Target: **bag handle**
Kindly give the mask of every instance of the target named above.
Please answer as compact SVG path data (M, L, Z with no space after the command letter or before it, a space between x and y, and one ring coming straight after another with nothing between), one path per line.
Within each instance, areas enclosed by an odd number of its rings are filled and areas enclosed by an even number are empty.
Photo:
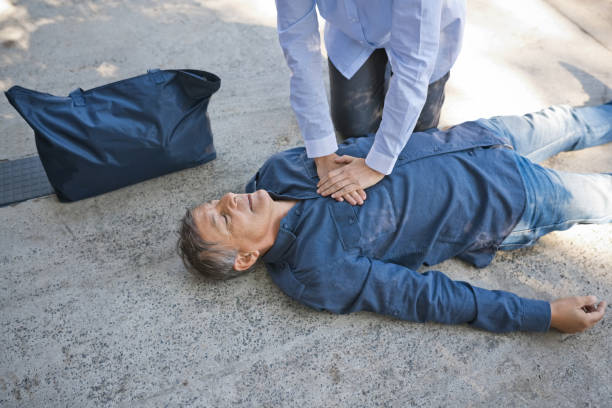
M200 98L204 96L210 96L219 90L221 79L214 74L204 71L188 69L182 70L171 70L171 72L176 72L178 75L186 93L195 98ZM72 100L73 106L86 106L85 91L81 88L77 88L68 95ZM147 74L153 82L159 85L166 81L163 70L157 68L147 70ZM201 90L205 90L205 94L201 94ZM113 84L103 86L105 87Z
M205 86L211 93L211 95L219 90L221 83L221 79L216 75L209 72L199 70L189 69L176 70L181 75L189 77L194 78L201 82L201 86Z
M147 71L148 75L152 78L155 83L158 84L163 83L165 80L163 75L163 71L159 69L148 69Z
M72 100L74 106L85 106L85 99L83 93L84 92L82 88L77 88L70 93L69 96Z

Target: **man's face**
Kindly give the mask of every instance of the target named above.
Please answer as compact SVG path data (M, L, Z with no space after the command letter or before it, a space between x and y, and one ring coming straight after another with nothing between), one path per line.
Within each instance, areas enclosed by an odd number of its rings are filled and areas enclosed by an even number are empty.
M273 221L273 201L267 192L263 190L259 190L251 194L238 194L228 193L220 199L205 203L195 208L193 214L196 225L201 236L205 241L217 243L239 251L259 250L266 239Z

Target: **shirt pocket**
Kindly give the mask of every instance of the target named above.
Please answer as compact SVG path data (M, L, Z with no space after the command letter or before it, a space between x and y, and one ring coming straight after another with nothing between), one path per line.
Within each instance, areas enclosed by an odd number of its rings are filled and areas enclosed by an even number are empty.
M328 208L339 238L345 250L350 250L358 247L361 239L361 229L357 217L357 213L354 207L346 202L340 202L332 201Z
M300 155L300 160L302 161L304 168L305 172L308 176L309 178L314 179L318 179L318 175L315 162L313 158L308 158L306 153L305 152Z
M398 225L396 213L392 198L389 193L388 189L381 184L368 189L368 197L362 206L358 208L358 221L362 231L362 244L366 246L373 242L394 232L398 229Z

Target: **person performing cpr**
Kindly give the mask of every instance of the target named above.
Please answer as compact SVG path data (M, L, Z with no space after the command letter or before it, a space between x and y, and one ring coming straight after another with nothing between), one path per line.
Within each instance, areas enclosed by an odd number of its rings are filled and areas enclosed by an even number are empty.
M465 0L411 0L401 1L383 0L374 2L366 0L276 0L279 41L291 72L290 88L291 102L304 140L307 156L314 159L320 180L317 192L354 205L363 203L367 196L364 190L378 182L393 171L397 159L413 132L437 127L444 98L444 89L451 68L459 54L465 19ZM376 133L375 140L365 158L339 157L334 129L342 139ZM324 36L328 57L331 98L331 111L326 97L321 66L320 38L316 10L326 22Z

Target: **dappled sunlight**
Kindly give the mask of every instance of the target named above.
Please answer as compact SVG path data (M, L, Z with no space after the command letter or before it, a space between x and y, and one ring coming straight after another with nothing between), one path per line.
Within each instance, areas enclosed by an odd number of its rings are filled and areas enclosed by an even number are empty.
M486 18L491 22L491 18L498 22L500 27L512 27L517 36L528 36L530 32L535 32L538 36L553 37L557 40L562 41L569 39L573 36L565 27L571 23L559 19L559 15L557 11L545 2L536 2L528 0L518 0L511 2L500 0L487 0L486 2L493 6L497 9L498 13L486 13ZM474 9L478 7L478 3L484 3L480 0L478 2L471 0L468 5L472 14L477 14L478 10L474 13ZM520 17L518 17L517 9L520 9ZM535 35L532 40L537 41ZM489 39L483 38L484 42Z
M469 103L454 103L451 109L446 109L444 113L444 121L451 124L460 123L466 120L505 114L517 114L532 110L539 109L547 105L546 100L541 96L539 87L531 82L528 73L516 67L508 65L503 61L496 61L479 52L466 56L472 63L459 65L452 71L451 77L461 78L453 82L448 92L449 98L455 98L469 101ZM492 84L495 84L495 94L479 98L487 88L491 89ZM490 99L495 98L494 104Z
M42 18L35 20L32 19L26 7L13 5L9 0L0 0L0 45L7 48L16 47L25 50L29 50L30 35L40 27L49 24L56 22L56 20L48 18ZM58 16L57 20L63 20L62 16Z
M587 261L603 269L607 268L611 268L608 275L608 282L612 283L612 225L608 224L604 224L598 225L594 224L592 225L577 225L565 231L560 231L550 235L549 240L550 244L557 248L559 252L569 259L573 259L582 262ZM588 259L585 254L589 254Z
M26 7L13 5L7 0L0 0L0 43L5 47L10 47L15 46L24 49L28 49L29 43L29 36L31 32L35 30L35 26L31 20Z
M103 63L99 65L96 69L96 70L100 76L106 78L113 77L118 74L117 73L119 69L119 67L113 64L107 62L103 62Z
M44 3L48 5L59 9L62 8L70 8L74 10L78 10L82 15L89 19L93 17L100 17L99 14L105 9L118 7L124 4L123 2L110 0L104 0L103 2L92 0L74 0L70 1L64 0L44 0Z
M589 173L612 172L612 142L608 144L577 151L567 152L562 153L542 163L544 166L554 168L558 170L581 173Z
M230 4L224 0L194 0L200 5L215 11L223 21L263 25L264 26L276 28L276 11L275 2L271 0L252 0L247 3L240 6L234 4Z
M198 13L201 14L203 13L202 9L196 5L183 2L177 4L158 2L152 2L145 6L141 6L135 9L145 16L152 19L158 20L161 18L163 22L164 16L169 17L179 15L193 15Z
M588 101L601 101L608 92L605 84L612 85L612 57L600 44L588 40L588 36L568 20L561 18L556 10L545 3L520 0L514 2L471 0L468 5L469 15L461 53L451 72L450 80L447 86L447 102L443 108L441 126L460 123L466 120L497 115L518 114L539 110L550 105L565 103L580 105ZM583 70L580 79L590 82L586 89L576 76L578 69L571 70L567 67L575 67Z
M586 291L602 296L608 294L612 284L612 238L612 225L577 225L565 231L554 232L545 236L532 248L517 251L501 252L498 255L501 260L513 261L514 256L518 256L527 267L519 268L514 274L515 278L521 283L538 291L542 291L552 296L582 295Z
M0 22L5 14L10 12L15 7L7 0L0 0Z

